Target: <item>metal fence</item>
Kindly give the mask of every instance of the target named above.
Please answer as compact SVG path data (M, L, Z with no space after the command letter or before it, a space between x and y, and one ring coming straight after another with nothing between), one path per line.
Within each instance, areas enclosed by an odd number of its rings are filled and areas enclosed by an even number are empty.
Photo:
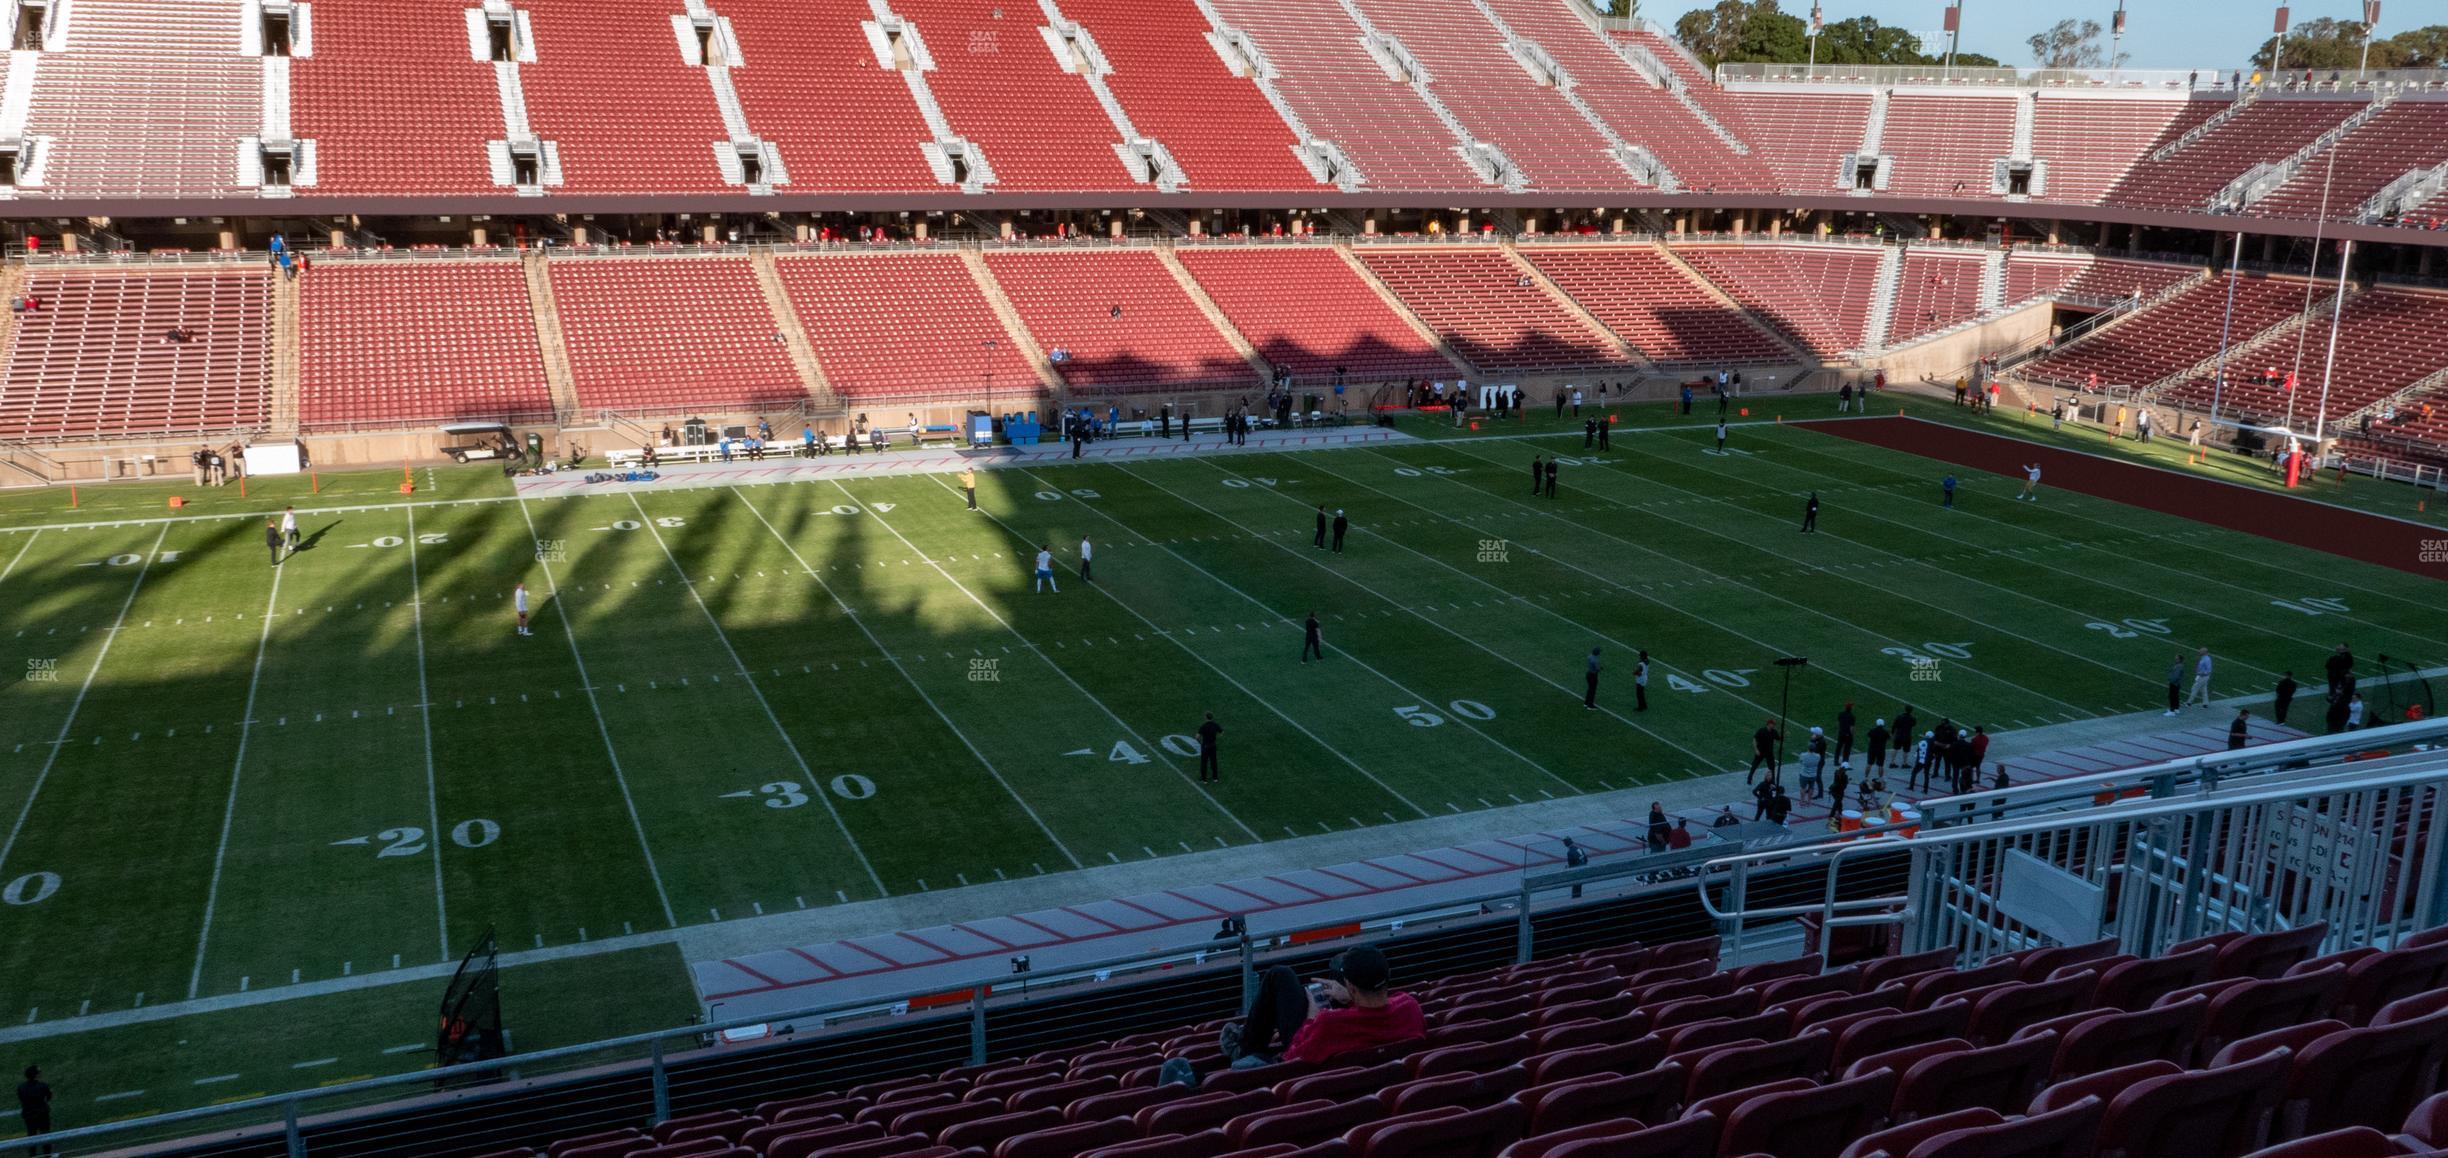
M1733 934L1764 919L1811 918L1828 927L1895 926L1905 952L1955 947L1968 965L1999 952L2114 935L2125 952L2146 955L2205 932L2275 930L2328 921L2324 951L2378 944L2448 919L2439 842L2432 838L2443 788L2448 788L2448 722L2427 721L2183 759L2158 765L1923 801L1919 817L1799 847L1719 857L1701 869L1701 904ZM1809 860L1826 864L1822 896L1813 902L1763 904L1747 887L1752 874ZM1905 885L1883 894L1845 886L1854 864L1910 856Z

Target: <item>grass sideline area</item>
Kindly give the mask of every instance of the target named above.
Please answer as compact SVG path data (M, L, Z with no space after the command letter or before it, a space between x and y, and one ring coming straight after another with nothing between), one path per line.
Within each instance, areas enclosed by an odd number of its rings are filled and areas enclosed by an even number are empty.
M0 493L0 817L0 1024L24 1024L443 963L490 927L506 949L565 947L754 915L1621 788L1740 767L1751 730L1777 709L1774 657L1813 657L1792 690L1796 727L1897 708L2005 729L2154 709L2171 656L2212 648L2219 696L2263 691L2283 668L2309 677L2332 644L2433 660L2448 649L2434 582L2078 494L2014 503L2015 479L1966 476L1957 511L1938 510L1933 461L1776 424L1740 426L1718 456L1706 402L1688 419L1666 404L1621 405L1611 452L1584 452L1548 408L1459 437L1426 416L1399 422L1423 444L985 470L974 515L945 478L915 476L514 501L496 468L421 469L405 503L396 470L208 490L165 522L180 481L96 487L69 513L58 491ZM273 1059L315 1060L322 1024L379 1024L386 1013L305 1017L303 1001L199 1014L267 1060L245 1091L282 1089ZM585 982L511 1020L523 1048L639 1028L583 1007L618 982ZM258 516L294 501L310 548L270 566ZM76 1079L78 1097L212 1076L235 1066L179 1060L166 1078ZM1210 710L1224 726L1222 784L1197 784L1195 731ZM1340 555L1311 546L1315 505L1349 511L1355 531ZM1557 498L1532 497L1522 480L1532 454L1565 454ZM1824 417L1831 397L1754 398L1755 417ZM678 1001L638 1002L645 1024L672 1024L694 1009L677 968ZM1300 619L1314 609L1325 625L1326 661L1299 664ZM1026 560L1052 546L1061 591L1034 593ZM1596 710L1583 708L1583 660L1598 645L1607 668ZM1654 658L1648 712L1632 707L1632 656ZM366 991L420 1010L440 989L421 984ZM512 634L511 587L533 596L533 637ZM1796 534L1804 492L1825 503L1817 535ZM1080 536L1096 542L1096 584L1078 581Z
M61 1130L431 1068L441 981L421 984L389 984L11 1043L3 1051L16 1065L39 1064L55 1088ZM684 1024L698 1009L676 946L660 945L506 967L499 976L505 1016L517 1052L534 1052ZM0 1121L0 1136L12 1134L13 1111ZM414 1088L391 1090L383 1100L413 1095Z

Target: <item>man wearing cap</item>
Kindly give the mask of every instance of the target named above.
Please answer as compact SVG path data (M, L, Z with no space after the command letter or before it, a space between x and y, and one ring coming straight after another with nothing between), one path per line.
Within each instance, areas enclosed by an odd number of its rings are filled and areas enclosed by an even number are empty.
M1390 969L1383 953L1374 947L1362 946L1338 955L1327 974L1310 987L1312 1012L1283 1054L1283 1060L1319 1064L1346 1053L1423 1037L1425 1023L1418 1001L1407 993L1389 994Z

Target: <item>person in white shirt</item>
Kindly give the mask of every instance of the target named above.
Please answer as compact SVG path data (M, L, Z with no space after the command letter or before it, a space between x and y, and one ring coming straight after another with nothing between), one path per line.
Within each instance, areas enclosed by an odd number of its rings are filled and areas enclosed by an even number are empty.
M522 636L529 636L533 634L528 626L530 611L529 598L524 583L520 582L514 586L513 599L517 619L516 634Z
M2212 658L2207 648L2202 648L2198 654L2195 666L2195 675L2187 701L2188 706L2198 703L2207 706L2209 701L2209 688L2213 666Z
M1080 574L1083 581L1093 582L1092 569L1092 545L1088 537L1083 536L1079 545Z
M280 532L288 554L293 555L298 549L301 541L299 528L294 507L286 507L283 512L280 523Z
M2020 500L2037 501L2036 491L2041 478L2041 465L2036 464L2025 464L2026 482L2022 492L2016 497Z
M1634 684L1636 695L1636 711L1646 711L1646 689L1649 673L1649 658L1645 650L1641 650L1638 654L1634 670Z
M1055 581L1052 570L1052 559L1050 548L1042 547L1036 556L1033 592L1041 591L1050 588L1059 593L1059 588Z
M2366 711L2364 702L2358 691L2350 700L2347 711L2347 730L2359 730L2365 726Z

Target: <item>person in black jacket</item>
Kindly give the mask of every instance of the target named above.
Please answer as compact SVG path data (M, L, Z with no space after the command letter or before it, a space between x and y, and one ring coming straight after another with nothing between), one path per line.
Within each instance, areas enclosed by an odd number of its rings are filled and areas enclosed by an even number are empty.
M2250 712L2240 707L2229 728L2227 743L2228 750L2237 750L2247 747L2249 743Z
M2329 694L2335 698L2351 677L2354 664L2354 659L2348 644L2340 643L2324 664Z
M1815 532L1820 505L1815 491L1809 493L1806 503L1804 516L1800 531L1806 533Z
M2297 690L2297 684L2290 670L2283 673L2274 690L2274 699L2272 709L2272 719L2281 726L2286 726L2290 707Z
M1647 819L1646 842L1649 853L1658 853L1666 850L1670 839L1671 825L1660 803L1653 801L1650 806Z
M1350 522L1342 510L1337 509L1331 525L1331 550L1335 553L1342 553L1344 541Z
M1323 658L1321 625L1313 609L1308 615L1304 623L1304 639L1300 662L1306 664L1313 653L1321 662Z
M1546 497L1553 499L1557 497L1557 488L1559 472L1559 465L1556 459L1550 458L1545 465L1545 487Z
M1847 701L1836 717L1837 727L1834 748L1834 759L1840 769L1848 768L1855 741L1856 716L1853 702Z
M28 1137L51 1133L52 1124L50 1108L53 1096L50 1086L41 1080L39 1067L30 1065L23 1071L24 1080L17 1089L21 1121ZM30 1153L48 1154L55 1152L48 1146L26 1151Z
M1546 474L1546 467L1542 456L1535 453L1530 468L1533 485L1533 492L1534 497L1538 496L1542 491Z
M1325 507L1322 503L1317 505L1316 512L1316 528L1314 546L1319 549L1325 549L1327 545L1327 538L1329 522Z
M276 566L282 561L285 543L277 521L268 520L265 529L265 540L269 549L271 565Z
M1753 733L1754 756L1746 776L1747 785L1755 777L1763 763L1767 764L1770 775L1768 779L1772 782L1777 780L1780 772L1777 747L1780 736L1774 719L1767 721Z
M1866 778L1876 778L1885 770L1888 750L1891 735L1884 719L1877 719L1866 735L1865 768Z

